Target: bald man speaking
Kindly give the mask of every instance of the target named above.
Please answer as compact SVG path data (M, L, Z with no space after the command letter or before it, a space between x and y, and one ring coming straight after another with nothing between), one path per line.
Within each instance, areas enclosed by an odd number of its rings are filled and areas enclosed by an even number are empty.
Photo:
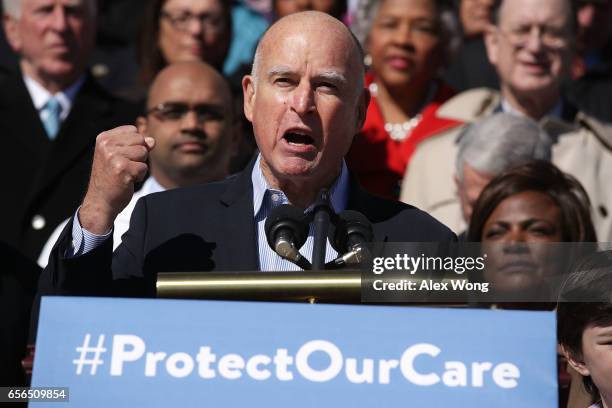
M245 171L225 181L153 194L141 199L134 210L128 231L116 251L112 253L112 228L114 219L130 200L134 186L147 172L147 157L156 151L155 140L127 125L98 135L89 189L78 212L60 237L45 273L46 278L60 283L61 289L82 294L126 294L134 296L154 296L156 273L166 271L296 270L300 268L277 256L266 243L264 224L268 213L279 203L288 203L308 211L321 189L328 188L332 209L338 213L346 209L360 211L371 221L375 240L394 242L455 240L454 234L444 226L414 207L373 196L360 189L348 172L343 159L364 120L369 97L363 83L364 71L360 47L345 26L326 14L311 11L290 15L278 21L265 34L258 47L251 75L243 79L245 115L252 123L260 153ZM308 260L312 255L313 226L301 252ZM325 255L326 261L334 259L337 254L328 242Z

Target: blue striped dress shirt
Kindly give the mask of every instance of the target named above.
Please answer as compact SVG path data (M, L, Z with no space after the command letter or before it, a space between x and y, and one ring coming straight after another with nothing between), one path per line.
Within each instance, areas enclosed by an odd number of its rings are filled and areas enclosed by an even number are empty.
M282 191L270 188L261 170L260 164L261 154L257 159L252 172L253 200L257 237L260 271L298 271L302 269L289 261L282 258L274 252L267 242L265 231L265 222L268 215L276 206L290 203ZM329 190L330 194L330 204L335 212L339 213L346 209L348 194L349 179L346 165L343 160L341 174ZM311 222L307 240L299 251L305 258L312 262L312 255L314 243L314 226ZM333 261L339 255L327 240L325 262ZM308 207L305 212L312 211L312 207Z

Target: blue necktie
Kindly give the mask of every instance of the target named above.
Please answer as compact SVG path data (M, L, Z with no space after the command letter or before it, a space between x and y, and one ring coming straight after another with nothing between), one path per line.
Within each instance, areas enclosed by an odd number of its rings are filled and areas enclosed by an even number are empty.
M47 114L44 121L43 120L43 125L48 135L49 139L53 140L56 136L59 130L61 122L60 118L61 110L61 106L59 102L55 97L51 97L44 106L45 111L46 110Z

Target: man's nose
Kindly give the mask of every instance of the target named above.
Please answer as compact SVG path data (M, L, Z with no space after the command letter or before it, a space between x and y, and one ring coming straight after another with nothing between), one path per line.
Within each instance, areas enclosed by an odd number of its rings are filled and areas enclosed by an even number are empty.
M295 111L300 116L307 114L316 110L315 101L314 91L311 85L303 81L292 91L290 98L291 109Z
M543 39L542 34L543 36L542 30L538 27L533 27L529 33L525 44L525 48L533 52L540 52L543 48Z
M191 130L200 128L202 121L198 117L197 113L192 109L185 113L181 119L181 129L186 130Z
M52 26L54 30L59 31L65 31L67 27L67 19L66 12L60 4L54 7L52 17Z

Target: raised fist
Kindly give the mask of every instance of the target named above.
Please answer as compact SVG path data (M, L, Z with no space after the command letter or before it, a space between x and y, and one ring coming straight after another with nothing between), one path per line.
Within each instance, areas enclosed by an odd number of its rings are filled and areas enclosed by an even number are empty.
M83 228L95 234L105 234L112 228L116 216L125 208L132 198L135 183L143 180L146 175L148 168L146 163L149 151L154 147L154 139L140 135L135 126L122 126L103 132L97 136L92 168L88 189L79 213L79 220Z

